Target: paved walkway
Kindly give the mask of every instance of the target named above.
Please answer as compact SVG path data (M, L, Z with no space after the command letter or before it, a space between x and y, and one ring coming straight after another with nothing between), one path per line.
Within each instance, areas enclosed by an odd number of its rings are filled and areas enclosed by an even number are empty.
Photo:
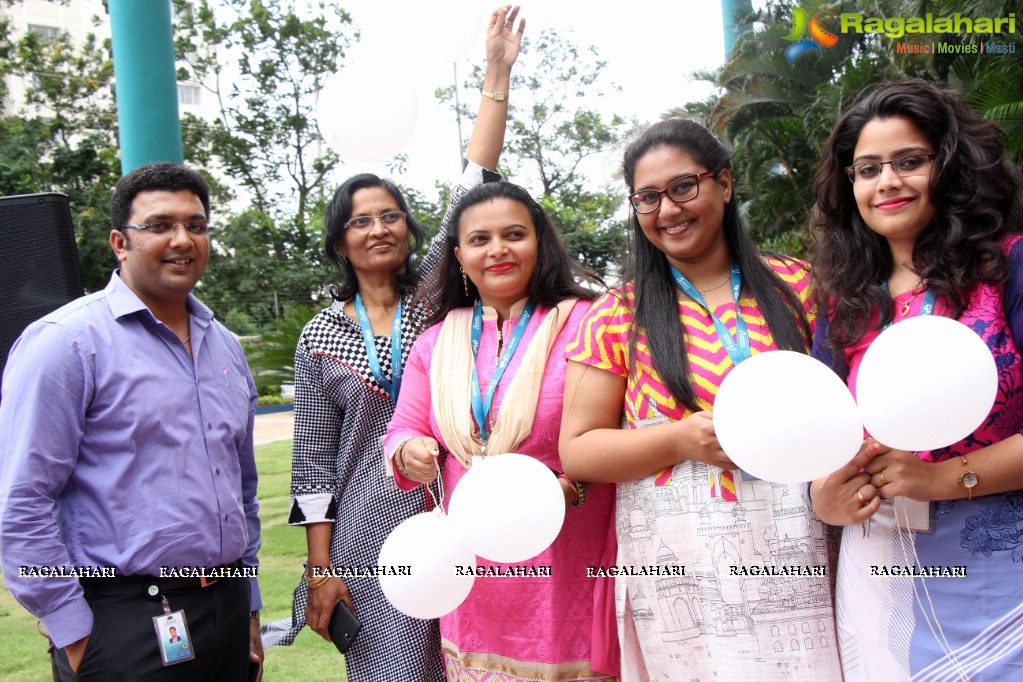
M262 414L255 415L254 434L255 445L263 444L279 440L291 439L293 435L293 411Z

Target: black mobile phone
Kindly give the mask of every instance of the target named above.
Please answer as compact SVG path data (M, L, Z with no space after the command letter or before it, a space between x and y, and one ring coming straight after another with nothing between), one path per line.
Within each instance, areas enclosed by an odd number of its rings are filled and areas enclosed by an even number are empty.
M258 677L261 665L263 665L257 661L253 661L249 660L249 676L248 678L249 682L254 682Z
M351 646L362 627L361 623L344 602L339 602L334 611L328 626L331 639L341 654L346 653Z

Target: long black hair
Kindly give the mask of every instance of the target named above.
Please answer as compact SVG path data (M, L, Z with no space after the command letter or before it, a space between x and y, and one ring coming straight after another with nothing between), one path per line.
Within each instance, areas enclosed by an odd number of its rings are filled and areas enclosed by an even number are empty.
M604 286L600 278L579 264L568 252L548 213L531 196L525 189L508 182L488 182L474 187L464 194L453 210L448 225L443 259L435 279L428 288L438 290L437 307L431 314L428 325L442 321L448 312L456 308L474 305L479 295L475 284L468 278L464 285L454 249L458 244L459 224L465 210L495 198L506 198L522 204L527 210L533 222L537 238L537 260L528 287L528 295L541 306L552 307L569 298L594 299L597 292L581 285L578 280L587 280L602 290Z
M634 282L634 321L636 329L645 330L649 352L654 367L677 401L693 412L700 410L691 381L684 338L684 329L679 316L677 292L666 256L645 237L637 216L634 212L630 217L630 248L625 271L625 278ZM725 205L722 222L725 238L731 255L740 266L743 290L754 296L778 347L804 353L811 335L811 329L798 296L760 257L744 229L734 189L732 200ZM678 118L661 121L649 127L626 149L623 160L623 174L630 193L635 192L635 171L637 163L650 152L665 147L683 151L711 171L718 173L732 167L729 149L708 130L694 121ZM638 333L633 332L630 341L630 357L635 358ZM636 362L632 362L632 372L638 371Z
M967 107L954 91L946 90L919 79L881 84L844 112L825 145L815 181L816 200L811 221L814 259L813 280L820 310L829 309L828 341L833 348L847 347L858 341L870 326L877 323L879 310L885 323L893 318L889 295L882 287L895 267L886 239L869 228L861 217L845 168L851 164L861 130L870 120L901 117L913 123L935 148L929 198L936 216L915 241L911 266L931 291L949 303L957 318L965 308L970 290L978 281L996 285L1007 277L1008 267L1000 242L1006 235L1023 230L1019 172L1004 157L1007 145L1003 131Z
M409 249L403 267L395 278L395 284L401 293L414 290L419 280L419 275L415 267L414 257L424 240L424 232L413 215L401 191L391 180L367 173L350 177L338 188L324 211L325 249L328 260L338 268L339 280L337 285L331 286L330 293L335 300L344 301L351 299L358 290L358 281L354 269L349 261L338 254L336 246L343 241L345 224L352 216L352 197L359 190L367 188L382 188L393 197L399 209L406 214L406 223L409 235Z

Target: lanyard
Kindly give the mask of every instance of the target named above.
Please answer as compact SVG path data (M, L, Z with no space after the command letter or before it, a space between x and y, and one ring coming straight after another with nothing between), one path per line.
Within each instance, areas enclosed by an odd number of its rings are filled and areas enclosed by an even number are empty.
M925 290L920 312L920 316L927 316L933 314L936 299L935 294L929 290ZM882 332L893 324L894 318L882 327ZM887 282L883 282L882 287L887 294L889 291ZM901 302L892 300L901 305Z
M388 381L382 371L377 354L375 341L368 315L359 293L356 293L354 300L355 311L361 328L368 361L373 375L377 382L386 390L392 401L396 403L398 398L402 377L401 321L402 307L400 297L398 300L392 323L391 340L391 355L392 379Z
M474 362L472 367L471 382L471 399L473 415L479 429L481 439L485 444L489 436L486 424L486 418L490 410L497 386L515 352L536 307L536 302L529 298L518 320L511 337L505 346L487 390L485 397L481 396L479 381L476 365L476 359L480 345L482 330L482 304L477 300L472 319L471 344Z
M672 265L671 270L677 287L701 306L710 314L720 340L732 361L736 366L751 355L747 325L742 317L739 302L739 298L741 286L741 272L737 262L733 260L730 273L731 288L736 310L736 338L733 338L727 327L713 312L700 294L687 278Z

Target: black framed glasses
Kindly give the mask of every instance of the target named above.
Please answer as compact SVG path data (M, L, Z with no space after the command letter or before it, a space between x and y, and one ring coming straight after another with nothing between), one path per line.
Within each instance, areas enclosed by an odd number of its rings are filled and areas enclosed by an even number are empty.
M152 223L131 224L127 224L122 227L127 228L148 230L151 234L166 234L172 232L179 225L183 226L189 234L197 236L206 236L212 228L208 223L204 222L170 223L172 222L150 222Z
M368 215L353 217L343 225L345 229L365 230L371 227L375 220L379 219L382 224L386 226L392 226L404 221L406 217L406 213L401 211L390 211L377 215Z
M869 182L877 180L880 176L884 165L889 165L898 176L905 177L926 174L929 169L931 161L936 158L936 154L930 153L916 153L897 157L885 162L869 161L851 165L845 168L846 173L852 183L859 181Z
M698 174L686 174L673 179L668 186L660 190L649 189L640 191L630 195L629 200L636 213L645 214L657 210L660 206L662 195L666 194L674 203L683 203L695 199L699 193L699 183L704 179L714 177L719 173L715 171L708 171Z

